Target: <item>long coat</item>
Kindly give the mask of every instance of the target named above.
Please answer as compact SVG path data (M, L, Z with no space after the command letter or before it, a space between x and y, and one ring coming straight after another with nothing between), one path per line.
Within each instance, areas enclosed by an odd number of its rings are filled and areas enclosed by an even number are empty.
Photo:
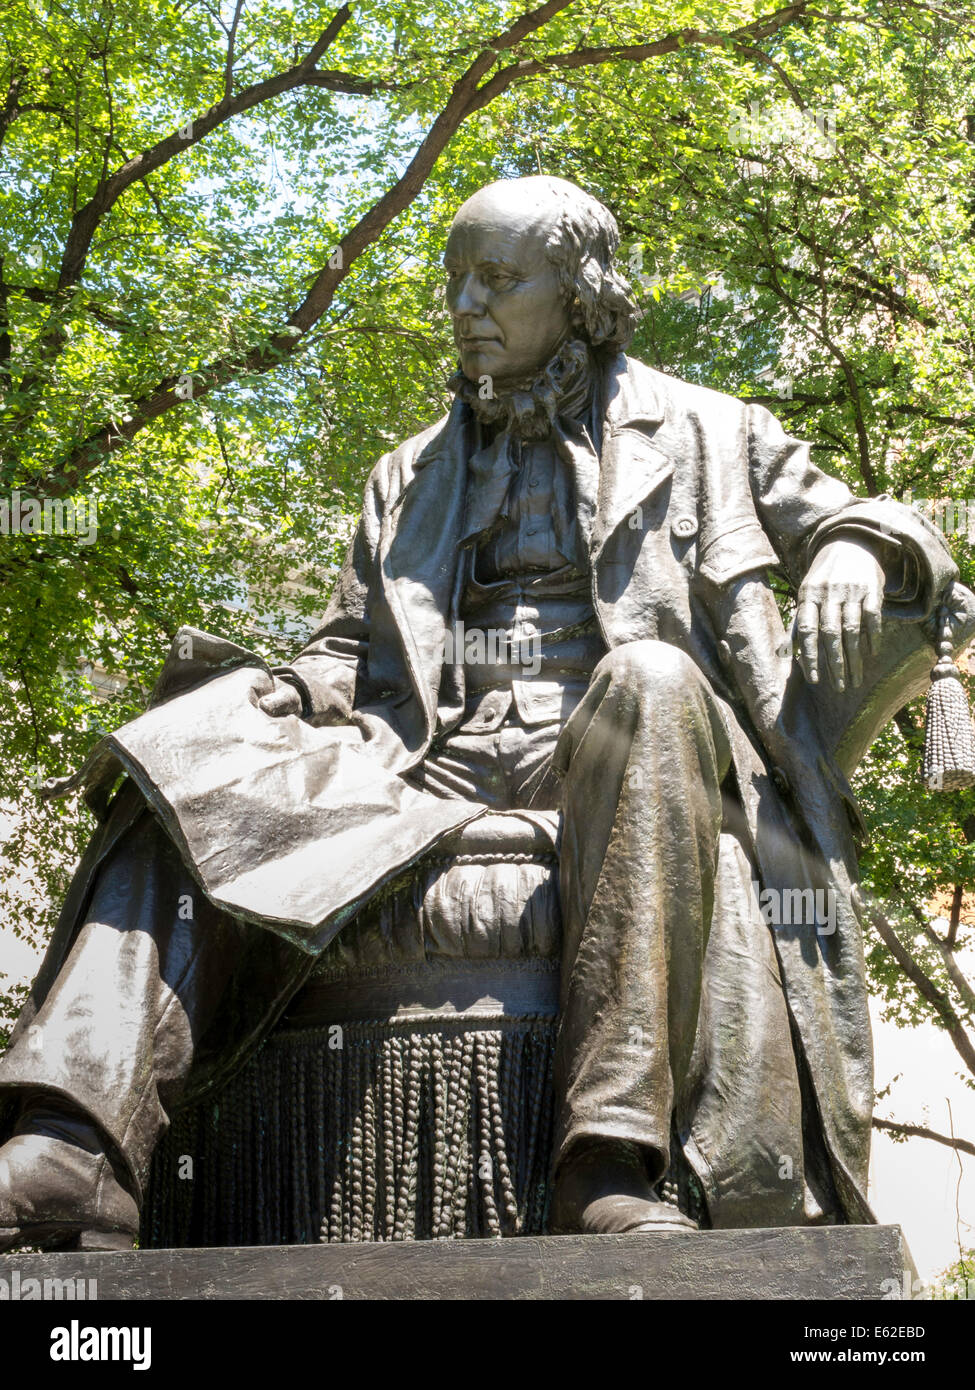
M590 497L592 594L607 647L648 637L674 644L696 661L725 707L744 822L763 886L782 892L809 887L835 893L835 931L827 935L788 925L773 932L783 991L818 1113L831 1174L848 1220L870 1219L865 1192L872 1101L872 1058L856 879L857 813L839 757L916 690L922 629L957 574L942 538L917 513L887 498L862 501L811 463L808 446L786 435L768 410L671 378L622 355L606 363L600 382L603 424L598 476ZM314 955L383 882L482 807L414 795L399 776L424 758L437 729L445 635L455 591L473 422L459 401L445 418L379 460L369 479L359 526L319 631L287 671L302 684L305 719L265 717L256 703L272 686L272 674L254 654L199 634L189 656L173 647L149 711L102 743L78 776L96 801L124 769L162 820L212 900ZM890 563L886 656L867 664L865 689L840 696L807 685L794 663L768 575L777 569L796 587L817 547L833 534L860 532L882 543ZM86 856L19 1029L33 1016L70 942L98 864L133 812L130 791L124 812L115 807ZM296 964L289 979L267 987L253 1012L252 1040L264 1031L306 972Z

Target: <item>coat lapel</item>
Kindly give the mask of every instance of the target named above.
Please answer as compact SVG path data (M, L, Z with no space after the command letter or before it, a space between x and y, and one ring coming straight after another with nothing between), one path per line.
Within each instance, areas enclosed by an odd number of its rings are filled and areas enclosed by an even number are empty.
M610 366L604 382L603 431L597 513L593 530L591 555L594 564L605 544L618 526L673 473L675 457L662 446L664 439L655 437L664 417L662 402L649 370L620 354Z
M442 429L414 460L413 474L385 517L380 542L380 560L384 595L401 639L412 682L424 708L428 738L435 727L446 631L462 534L469 440L466 406L456 401Z

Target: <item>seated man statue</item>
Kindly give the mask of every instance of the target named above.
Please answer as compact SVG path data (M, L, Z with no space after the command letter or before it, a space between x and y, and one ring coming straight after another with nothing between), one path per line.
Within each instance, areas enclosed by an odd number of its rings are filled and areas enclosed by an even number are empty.
M449 415L379 460L368 481L359 525L320 629L290 667L274 670L233 644L181 629L148 712L101 743L79 775L102 822L76 874L54 940L1 1064L0 1243L116 1249L135 1237L151 1158L173 1110L202 1074L227 1073L283 1012L309 962L390 882L460 828L489 813L521 811L557 820L562 944L548 1230L555 1232L671 1231L694 1222L660 1193L676 1132L711 1204L710 1225L872 1221L865 1195L872 1103L872 1063L856 871L857 812L831 737L830 710L851 699L895 630L935 622L957 573L941 536L916 513L889 498L860 499L817 467L767 410L662 374L624 355L637 315L614 259L620 235L610 211L575 186L553 177L496 181L467 200L454 218L445 254L446 294L460 361ZM795 657L767 574L777 569L797 595ZM709 938L725 934L702 1006ZM764 1059L760 1076L743 1059L746 1030Z

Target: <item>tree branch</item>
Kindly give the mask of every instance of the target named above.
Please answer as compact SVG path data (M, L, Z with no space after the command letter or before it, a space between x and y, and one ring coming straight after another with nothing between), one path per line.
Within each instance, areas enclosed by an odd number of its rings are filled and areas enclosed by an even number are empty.
M959 968L955 955L949 944L936 933L926 920L921 925L925 935L937 948L944 962L948 975L968 1010L975 1011L975 991Z
M236 97L226 97L199 116L187 121L183 127L127 161L101 181L86 204L80 208L73 219L63 254L58 283L59 289L75 284L82 274L93 237L100 221L122 194L134 183L166 164L176 155L196 144L227 121L285 92L307 84L318 59L330 45L352 14L347 4L335 14L319 39L303 60L283 72L243 89ZM344 90L337 82L335 90Z
M955 1048L970 1071L975 1075L975 1049L949 999L922 969L899 940L892 926L875 901L867 900L866 909L870 921L906 976L910 979L924 999L934 1008Z
M875 1116L872 1120L872 1126L878 1130L906 1137L920 1137L939 1143L955 1150L975 1156L975 1145L965 1140L947 1136L923 1126L881 1119Z
M7 131L17 116L19 107L18 98L19 86L25 71L23 67L16 69L9 82L7 91L2 108L0 108L0 143L2 143Z
M736 46L745 37L756 39L767 37L785 25L802 16L807 8L808 0L800 1L731 32L707 31L688 27L649 43L576 49L567 52L548 55L542 59L524 60L504 68L479 90L472 112L483 108L515 82L558 70L570 70L620 61L641 62L695 45L727 47L730 43Z
M131 320L120 314L108 309L92 300L86 300L84 308L97 322L114 331L130 331L134 326ZM50 305L60 298L69 296L59 296L57 290L34 286L29 286L10 282L6 285L6 289L10 294L20 295L33 302L46 305Z
M548 0L545 4L523 15L504 32L491 39L468 69L455 81L448 100L426 134L405 172L347 233L325 267L320 270L303 302L295 309L282 329L271 335L265 343L240 356L225 357L194 375L193 398L199 398L242 374L264 373L295 352L307 332L323 316L356 257L377 239L388 224L417 196L437 159L467 114L479 82L496 62L497 55L549 21L573 0ZM34 480L29 486L38 488L41 496L64 496L108 454L132 439L146 425L181 402L176 393L181 373L163 379L151 392L131 404L128 420L102 426L46 478ZM132 175L142 177L143 169Z
M233 18L228 34L228 44L225 68L224 100L228 101L232 98L236 36L244 6L245 0L237 0Z
M5 374L8 370L12 347L12 340L10 335L9 308L9 294L11 287L5 279L5 265L3 253L0 251L0 370Z
M945 945L950 948L954 947L960 925L961 913L963 901L963 883L954 884L948 932L945 941Z
M764 38L803 14L808 0L785 7L728 35L688 28L649 44L587 49L512 63L483 83L498 58L568 7L572 0L548 0L485 42L479 54L453 85L448 98L401 177L378 200L344 236L314 280L309 291L282 327L248 352L218 359L193 375L194 400L242 375L261 374L279 365L298 349L307 333L323 317L356 258L378 239L390 222L416 198L439 157L462 122L515 82L561 67L576 67L614 61L643 61L696 43L724 45L742 35ZM104 457L129 442L152 421L182 403L187 393L175 394L182 374L175 374L160 380L153 389L130 404L125 421L103 425L72 451L47 477L32 479L29 485L40 496L61 496L71 491ZM136 157L111 176L76 218L62 264L62 277L79 274L98 219L128 185L160 165L188 143L176 135ZM283 90L329 76L313 72L314 62L327 45L328 31L300 65L211 109L193 128L193 143L233 113L266 98L252 95L259 90ZM329 27L337 32L342 9Z

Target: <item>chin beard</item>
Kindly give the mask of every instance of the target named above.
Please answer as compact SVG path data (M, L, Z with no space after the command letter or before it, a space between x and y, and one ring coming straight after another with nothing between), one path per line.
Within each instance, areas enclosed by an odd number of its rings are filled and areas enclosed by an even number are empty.
M480 423L498 429L507 430L523 439L544 439L550 434L559 415L573 420L581 418L590 403L594 376L592 352L588 344L578 338L563 345L534 378L498 390L494 396L482 398L479 385L458 370L448 383L449 389L469 406Z

